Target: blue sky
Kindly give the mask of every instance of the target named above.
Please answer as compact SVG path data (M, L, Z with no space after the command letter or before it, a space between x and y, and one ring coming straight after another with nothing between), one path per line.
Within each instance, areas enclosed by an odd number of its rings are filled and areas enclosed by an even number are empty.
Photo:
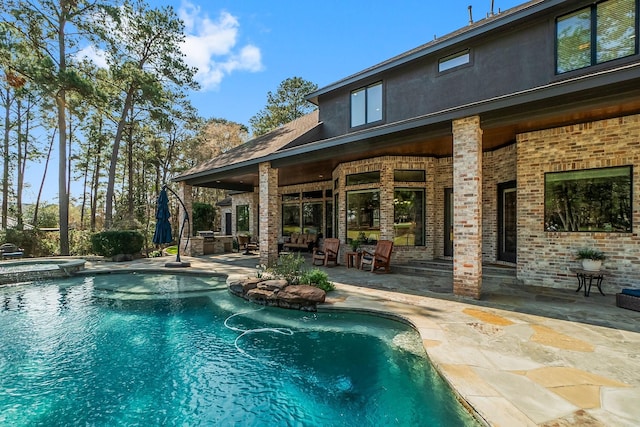
M222 118L248 125L249 119L265 106L267 92L276 90L280 82L290 77L299 76L322 87L432 40L466 26L469 21L468 6L472 5L472 13L475 21L485 18L491 9L491 0L473 1L452 0L440 2L426 0L396 1L362 0L333 0L316 2L272 0L208 0L164 0L150 3L154 5L172 5L187 24L188 42L184 49L188 61L202 70L198 77L204 89L190 97L202 116ZM525 2L519 0L494 0L494 12L511 8Z

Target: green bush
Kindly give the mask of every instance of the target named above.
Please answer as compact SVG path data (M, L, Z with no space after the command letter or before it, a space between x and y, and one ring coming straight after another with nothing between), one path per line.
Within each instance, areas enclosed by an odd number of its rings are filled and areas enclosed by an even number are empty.
M107 231L94 234L91 238L92 247L95 254L107 257L111 257L120 254L136 254L141 252L144 242L144 237L139 231L122 230L124 231Z
M331 291L335 289L335 285L329 281L327 273L316 268L311 269L313 270L305 271L300 278L300 284L306 284L314 286L319 288L327 292Z
M192 228L194 233L197 231L205 231L214 229L215 217L215 209L212 205L204 203L194 202L192 206L193 224Z
M303 266L305 259L298 253L291 253L281 256L276 264L270 267L265 270L276 278L286 280L290 284L298 284L303 273Z
M36 229L26 230L8 229L0 235L0 243L8 242L13 243L24 250L24 254L28 257L43 257L57 255L59 250L59 232L44 231Z

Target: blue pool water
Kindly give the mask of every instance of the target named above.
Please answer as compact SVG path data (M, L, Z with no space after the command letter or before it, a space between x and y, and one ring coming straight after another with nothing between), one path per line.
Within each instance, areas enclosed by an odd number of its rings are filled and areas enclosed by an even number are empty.
M16 426L118 425L135 426L167 425L204 426L457 426L476 425L428 363L416 332L404 324L380 317L343 313L306 313L279 309L261 308L229 295L224 285L215 279L175 275L117 275L77 278L0 288L0 424Z

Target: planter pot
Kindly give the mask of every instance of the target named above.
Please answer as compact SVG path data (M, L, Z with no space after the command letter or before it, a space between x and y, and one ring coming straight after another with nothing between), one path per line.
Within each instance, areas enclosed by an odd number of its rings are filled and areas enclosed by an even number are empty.
M583 259L582 262L582 267L584 270L591 271L599 271L601 267L603 261L599 260Z

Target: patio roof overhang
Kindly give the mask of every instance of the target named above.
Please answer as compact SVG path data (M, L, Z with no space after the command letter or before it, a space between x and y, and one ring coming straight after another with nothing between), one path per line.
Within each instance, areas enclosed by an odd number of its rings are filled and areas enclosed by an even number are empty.
M383 125L368 129L272 152L262 157L205 171L193 176L186 175L175 179L191 185L243 191L251 191L259 185L258 164L268 161L279 170L279 186L330 180L334 168L340 163L387 155L405 155L442 157L451 156L453 152L452 120L476 115L480 116L483 133L483 151L489 151L513 143L518 133L632 114L640 112L640 64L634 63L588 75L562 80L531 89L436 112L412 119Z

